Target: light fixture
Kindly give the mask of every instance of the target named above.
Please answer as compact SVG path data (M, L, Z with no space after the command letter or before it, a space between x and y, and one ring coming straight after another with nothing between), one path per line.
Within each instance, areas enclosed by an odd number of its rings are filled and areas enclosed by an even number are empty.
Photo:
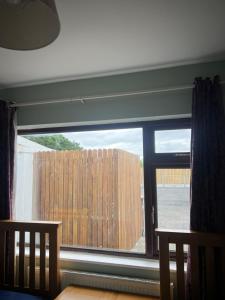
M54 0L0 0L0 47L16 50L32 50L41 48L53 42L58 36L60 29L60 23Z

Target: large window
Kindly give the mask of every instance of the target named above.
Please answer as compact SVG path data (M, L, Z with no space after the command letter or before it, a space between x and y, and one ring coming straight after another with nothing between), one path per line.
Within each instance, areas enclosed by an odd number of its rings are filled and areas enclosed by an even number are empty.
M140 253L145 253L144 218L143 167L143 139L142 128L130 128L124 129L74 131L70 132L20 135L18 138L17 169L16 218L21 219L25 218L56 221L62 221L61 245L65 247L99 249Z
M69 249L110 253L118 253L122 255L140 255L150 257L157 255L157 243L154 232L155 227L175 229L189 228L189 192L190 174L189 165L190 137L189 120L179 121L154 122L144 123L78 127L62 129L22 131L19 132L17 147L17 169L15 212L15 218L28 220L33 219L62 221L61 244L64 249Z
M189 229L190 223L190 157L191 135L191 131L187 124L178 122L167 127L162 125L162 126L154 129L154 147L151 162L151 168L154 175L153 199L152 204L154 212L154 221L153 228L160 227L158 228L165 229L176 230ZM153 255L157 255L158 251L158 242L154 236L152 249ZM170 245L170 250L174 251L174 245Z

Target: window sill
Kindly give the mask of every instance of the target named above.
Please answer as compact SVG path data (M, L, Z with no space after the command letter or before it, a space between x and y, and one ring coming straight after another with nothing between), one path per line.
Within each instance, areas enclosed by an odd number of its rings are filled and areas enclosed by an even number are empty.
M157 260L152 260L143 258L125 257L121 257L110 255L99 254L87 253L80 252L66 251L60 251L60 257L61 261L74 261L82 263L86 263L106 265L109 266L111 265L121 267L139 268L144 269L154 269L158 270L159 268L159 261Z
M83 266L87 270L93 271L97 272L103 270L101 269L107 270L112 272L114 270L115 275L118 269L118 275L122 275L120 273L127 270L129 274L135 274L137 275L136 271L142 271L144 276L145 271L150 274L157 273L157 279L159 274L159 260L149 259L143 258L125 257L121 257L110 255L98 254L78 252L66 251L60 251L61 268L65 269L76 270L80 268L83 270ZM170 268L172 272L176 270L176 262L170 262Z
M96 271L100 268L105 268L109 270L127 269L131 271L131 270L148 271L159 272L159 260L155 259L150 259L139 257L141 258L135 257L119 257L115 255L94 254L80 251L81 252L70 251L66 251L60 250L60 259L61 269L76 270L83 269L84 266L86 270L92 270ZM170 268L171 272L176 271L176 261L170 261ZM25 253L26 257L29 257L29 249L25 247ZM16 255L19 256L19 249L20 248L16 247ZM39 249L36 249L36 256L39 257ZM49 254L47 249L47 258Z

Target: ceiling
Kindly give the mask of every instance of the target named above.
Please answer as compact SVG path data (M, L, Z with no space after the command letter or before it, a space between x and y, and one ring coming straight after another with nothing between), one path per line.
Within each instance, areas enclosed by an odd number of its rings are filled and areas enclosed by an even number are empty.
M61 33L55 42L43 49L30 51L13 51L0 48L0 83L1 87L34 84L46 82L65 80L114 74L161 67L225 58L225 0L191 0L187 1L177 0L66 0L57 0L56 3L61 22Z

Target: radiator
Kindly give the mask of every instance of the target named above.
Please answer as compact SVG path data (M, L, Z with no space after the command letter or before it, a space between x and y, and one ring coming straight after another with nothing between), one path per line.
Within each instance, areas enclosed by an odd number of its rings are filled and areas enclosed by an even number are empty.
M121 276L119 276L102 274L98 273L94 273L77 271L61 270L61 288L62 290L69 285L75 285L79 286L88 287L99 288L107 290L118 291L128 293L144 295L159 297L160 295L160 282L155 280L144 279ZM36 271L36 285L39 286L39 269L37 266ZM173 299L173 286L172 282L170 287L171 293L171 299ZM48 287L48 268L46 271L46 283Z
M74 285L90 287L99 288L130 293L146 295L153 296L159 296L160 292L160 285L158 281L154 281L143 279L133 278L120 276L100 274L98 273L92 273L86 272L61 270L62 280L62 289L69 285L75 284Z

